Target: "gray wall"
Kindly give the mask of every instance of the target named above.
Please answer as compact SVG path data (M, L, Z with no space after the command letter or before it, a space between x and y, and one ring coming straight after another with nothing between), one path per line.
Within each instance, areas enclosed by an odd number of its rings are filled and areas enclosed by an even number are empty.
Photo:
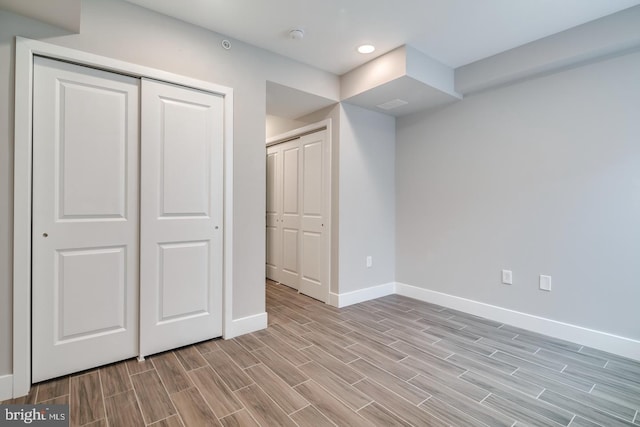
M395 281L395 118L390 116L348 104L342 103L297 119L311 124L325 119L332 119L332 250L331 293L341 294ZM373 256L373 265L370 269L366 267L366 256Z
M232 40L232 50L226 51L219 46L223 36L149 11L127 3L114 0L84 0L82 6L82 22L80 34L67 35L44 24L0 10L0 281L0 375L11 372L11 282L13 157L13 85L14 51L13 36L19 35L168 71L234 88L234 282L232 316L236 319L265 312L264 290L265 128L265 89L267 80L279 83L330 99L338 99L339 85L337 77L260 49Z
M640 105L640 53L634 53L475 95L441 110L402 118L397 121L396 182L396 269L399 282L639 340L640 324L637 319L640 291ZM554 288L550 293L538 290L538 274L552 275ZM500 269L513 269L513 286L500 284Z
M307 123L301 121L267 114L266 117L266 138L268 139L301 127L306 125Z
M13 148L14 96L14 47L13 40L15 34L29 34L35 38L64 35L66 31L28 19L0 10L0 376L12 372L12 348L11 344L12 336L12 277L13 271L12 262L13 240L13 160L14 152Z
M340 115L339 204L339 293L344 293L395 281L395 137L395 118L381 113L370 111L354 105L342 104ZM372 256L374 265L370 268L366 267L366 256Z

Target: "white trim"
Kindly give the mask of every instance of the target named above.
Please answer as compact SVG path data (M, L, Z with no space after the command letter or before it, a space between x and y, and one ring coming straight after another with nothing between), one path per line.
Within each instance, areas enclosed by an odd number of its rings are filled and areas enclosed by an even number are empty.
M224 228L223 255L224 259L223 270L223 336L227 336L230 332L233 316L232 310L233 304L233 214L233 120L233 91L231 90L225 95L224 118L224 193L223 198L224 202Z
M267 328L268 324L268 314L264 312L262 313L238 319L232 320L228 333L223 337L226 339L230 339L242 335Z
M273 145L284 142L288 140L295 139L306 134L312 133L324 129L326 129L329 134L331 131L331 119L327 119L317 122L289 131L283 133L269 138L265 141L267 146Z
M27 395L31 384L30 367L31 355L31 312L30 308L31 274L31 208L32 104L33 55L38 55L64 60L136 77L145 77L224 95L224 177L224 232L223 335L228 335L232 329L232 324L233 207L233 89L208 82L122 61L26 38L16 37L15 86L14 190L13 329L13 397Z
M608 333L537 316L451 295L401 283L396 283L396 293L404 296L454 309L549 336L573 342L640 361L640 341Z
M5 400L11 399L13 396L13 375L4 375L0 377L0 401Z
M31 123L32 101L33 51L25 39L16 38L15 83L14 171L14 217L13 292L13 398L28 394L31 383L31 309L31 204L31 188L32 128Z
M329 298L329 305L340 308L366 301L378 298L396 293L396 282L391 282L385 284L374 286L340 294L330 293Z

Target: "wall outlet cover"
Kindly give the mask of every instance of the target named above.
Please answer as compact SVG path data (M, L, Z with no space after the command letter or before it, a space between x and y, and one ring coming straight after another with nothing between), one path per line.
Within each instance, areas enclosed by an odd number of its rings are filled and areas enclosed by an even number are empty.
M552 280L551 276L545 275L540 275L539 282L539 289L547 291L551 291L551 288Z
M502 283L505 284L512 285L513 281L512 271L510 270L502 270Z

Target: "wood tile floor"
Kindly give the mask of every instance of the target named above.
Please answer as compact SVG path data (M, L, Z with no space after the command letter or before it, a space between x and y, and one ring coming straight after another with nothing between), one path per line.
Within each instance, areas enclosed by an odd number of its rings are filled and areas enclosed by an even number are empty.
M131 360L35 385L30 395L15 402L69 403L72 425L111 426L222 426L480 426L640 426L640 363L595 350L400 296L389 296L338 310L301 295L283 285L267 283L268 329L229 340L214 340L153 356L141 363Z

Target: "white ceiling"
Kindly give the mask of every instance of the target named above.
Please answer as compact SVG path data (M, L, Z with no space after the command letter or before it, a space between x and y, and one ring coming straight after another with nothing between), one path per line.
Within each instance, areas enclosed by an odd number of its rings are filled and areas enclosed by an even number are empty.
M343 74L402 45L407 45L453 69L639 4L640 0L179 0L124 0L129 2L185 21L339 75ZM0 7L75 32L80 30L82 0L0 0ZM409 99L411 104L386 113L397 115L420 108L425 102L429 105L444 101L421 83L410 84L399 80L368 91L348 101L375 110L377 104L399 97ZM296 118L336 102L269 82L267 86L267 113L282 117ZM372 43L378 48L373 54L363 55L356 52L356 47L363 43ZM305 33L303 40L293 40L288 37L289 30L300 27ZM583 40L588 44L594 41Z
M339 75L401 45L408 44L448 66L454 68L479 60L638 4L640 0L179 0L126 0L132 3L183 20ZM364 43L374 44L377 48L375 54L363 55L356 53L356 47ZM306 33L302 40L288 39L288 31L299 27Z

